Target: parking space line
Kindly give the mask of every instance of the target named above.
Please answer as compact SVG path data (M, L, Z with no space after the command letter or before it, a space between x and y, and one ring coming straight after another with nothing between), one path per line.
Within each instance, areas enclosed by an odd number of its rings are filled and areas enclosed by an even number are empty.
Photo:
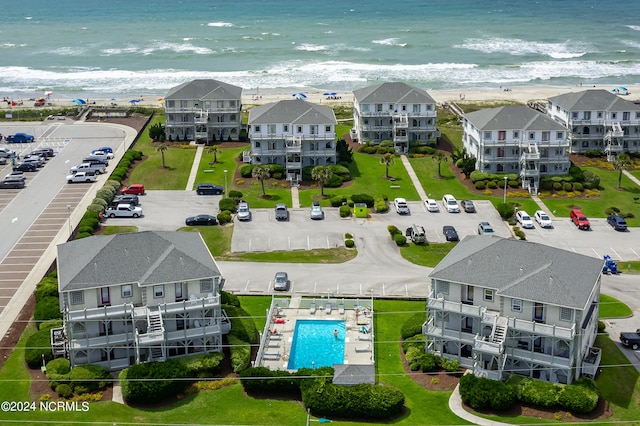
M636 257L640 257L640 256L633 248L629 248L630 251L633 252Z
M620 255L616 252L614 248L610 248L611 250L614 254L616 259L622 259Z
M248 292L248 288L250 283L250 280L247 280L244 291L247 292Z
M598 258L599 258L601 257L599 253L593 248L590 249L595 253Z
M307 239L307 250L310 250L311 248L310 237L308 234Z

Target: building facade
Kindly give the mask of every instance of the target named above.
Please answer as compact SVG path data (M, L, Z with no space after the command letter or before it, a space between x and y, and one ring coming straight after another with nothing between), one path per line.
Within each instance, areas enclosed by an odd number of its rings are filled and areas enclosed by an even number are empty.
M516 173L522 180L522 187L537 194L541 175L550 175L567 174L570 168L568 131L565 127L541 113L526 106L505 106L503 107L479 110L465 115L463 121L463 146L466 151L477 159L476 169L488 173Z
M427 338L427 352L458 360L462 366L472 369L475 375L501 381L512 373L557 383L569 384L582 375L595 376L601 359L600 349L593 346L596 337L602 265L602 260L539 244L484 235L466 237L436 267L430 275L431 289L427 302L427 320L423 328Z
M436 102L426 91L411 86L401 82L388 82L380 84L361 88L354 91L354 123L355 137L360 144L369 142L377 144L385 140L392 141L397 153L407 153L410 143L416 143L424 145L430 142L435 143L440 134L436 127L437 123Z
M238 141L242 127L242 104L241 100L242 88L215 80L209 79L201 79L184 83L171 89L164 98L165 122L165 132L168 140L194 141L205 142L234 140Z
M67 354L72 366L83 364L97 364L114 371L142 362L159 361L187 354L202 352L218 352L222 350L222 319L220 293L224 279L199 233L169 232L147 232L90 237L58 245L58 273L60 304L63 315Z
M572 93L568 93L548 98L547 114L569 130L570 149L572 153L584 153L588 151L596 151L604 153L610 162L618 154L623 152L632 153L640 152L640 105L622 98L617 94L601 89L595 89Z
M252 164L280 164L284 166L287 180L296 183L302 181L302 168L309 166L336 164L336 139L335 128L337 121L332 108L318 105L302 100L284 100L255 107L249 111L248 134L251 141L251 149L250 156Z

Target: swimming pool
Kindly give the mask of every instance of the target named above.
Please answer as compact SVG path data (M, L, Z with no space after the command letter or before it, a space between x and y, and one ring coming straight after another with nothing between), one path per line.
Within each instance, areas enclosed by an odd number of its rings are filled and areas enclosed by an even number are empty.
M342 320L297 320L294 332L290 355L287 368L294 370L302 368L314 368L344 363L344 358L346 323ZM337 330L337 337L333 334Z

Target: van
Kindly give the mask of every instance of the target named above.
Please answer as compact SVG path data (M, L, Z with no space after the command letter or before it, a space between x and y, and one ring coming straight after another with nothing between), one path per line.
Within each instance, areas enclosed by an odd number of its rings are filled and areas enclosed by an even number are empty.
M571 220L579 229L584 230L589 230L590 228L590 223L589 221L583 213L578 209L572 209L570 212L570 218Z
M443 197L442 201L447 212L452 213L459 213L460 209L459 205L457 201L453 195L449 194L445 194Z
M406 229L405 236L409 238L416 244L423 244L427 242L426 236L426 232L424 227L413 224L411 227Z

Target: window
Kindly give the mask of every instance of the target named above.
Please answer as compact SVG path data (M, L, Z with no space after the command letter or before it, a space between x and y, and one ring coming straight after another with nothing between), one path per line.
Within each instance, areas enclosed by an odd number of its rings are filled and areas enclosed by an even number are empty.
M318 133L318 126L316 125L310 125L310 132L313 136L314 135Z
M564 307L560 307L560 320L567 321L572 321L573 317L573 310L569 308Z
M130 284L126 284L121 286L121 297L124 298L128 298L132 297L132 285Z
M260 126L259 125L255 125L254 127L254 131L257 132L261 132Z
M484 154L486 155L490 155L491 153L491 148L485 148L484 150Z
M230 108L235 108L236 106L236 101L234 100L230 100L229 103Z
M534 306L533 318L535 322L543 322L544 320L544 306L542 303L536 302L535 301Z
M611 114L611 118L613 119L617 119L617 114L616 112L612 112Z
M514 131L513 134L513 138L515 139L519 139L519 131Z
M362 111L365 112L369 112L370 110L370 105L368 104L363 104L362 107Z
M529 140L534 140L535 138L535 132L529 132Z
M522 300L520 299L512 299L512 305L511 310L515 312L521 312L522 310Z
M389 104L389 106L388 110L392 111L396 110L395 109L393 104Z
M104 306L106 305L110 305L110 294L109 289L108 287L104 287L99 289L100 305Z
M213 279L209 278L208 279L204 279L200 280L200 293L205 293L212 292L213 290Z
M297 126L297 133L302 133L303 129L303 127L301 126Z
M71 304L74 305L84 304L84 293L81 291L73 291L75 292L71 292Z
M548 131L543 131L542 134L542 141L549 141L550 139L550 132Z
M472 305L474 298L474 287L469 285L468 284L465 288L464 301L468 303L470 302Z
M484 134L483 138L486 139L491 139L492 137L492 133L490 132L486 132L482 133Z
M220 100L219 100L215 102L217 103L216 104L217 108L224 108L224 101Z
M564 133L562 132L557 132L556 139L560 139L560 140L564 138Z
M490 289L484 289L484 300L486 301L493 302L494 298L494 291Z
M330 125L326 125L325 128L325 133L327 133L331 132L331 127Z
M275 124L272 124L268 125L268 133L271 134L275 134L276 132L276 126Z
M164 287L161 285L157 285L153 287L154 297L155 298L163 298L164 296Z
M590 120L591 118L591 112L589 111L585 111L583 116L585 120Z
M72 331L75 333L81 333L85 332L86 328L84 324L85 323L73 323Z
M285 124L283 126L283 132L288 132L289 130L289 125Z
M573 119L577 120L578 118L578 113L576 112L572 112L572 119Z
M603 119L603 113L602 111L598 111L597 114L597 118L601 119L602 117Z
M413 104L413 113L417 113L421 112L421 105L419 104Z
M325 148L328 149L332 149L332 142L328 141L329 142L326 142Z
M382 112L382 104L376 104L376 111L378 112Z
M186 287L186 283L179 282L181 283L175 283L175 301L180 301L186 299L187 288Z
M254 144L255 148L259 148L261 147L261 143L258 141L257 140Z
M622 113L623 115L622 120L625 121L629 121L630 119L630 112L624 112Z
M404 104L401 106L401 110L403 111L407 111L407 106L408 105Z
M582 143L582 147L584 148L588 148L589 146L589 142L587 141L583 141Z
M440 294L447 295L449 294L449 282L442 282L438 281L436 285L437 290L436 294Z
M506 131L499 131L498 134L498 140L501 141L505 141L506 139Z
M175 106L175 102L174 100L171 100L167 101L167 104L168 108L174 108Z

